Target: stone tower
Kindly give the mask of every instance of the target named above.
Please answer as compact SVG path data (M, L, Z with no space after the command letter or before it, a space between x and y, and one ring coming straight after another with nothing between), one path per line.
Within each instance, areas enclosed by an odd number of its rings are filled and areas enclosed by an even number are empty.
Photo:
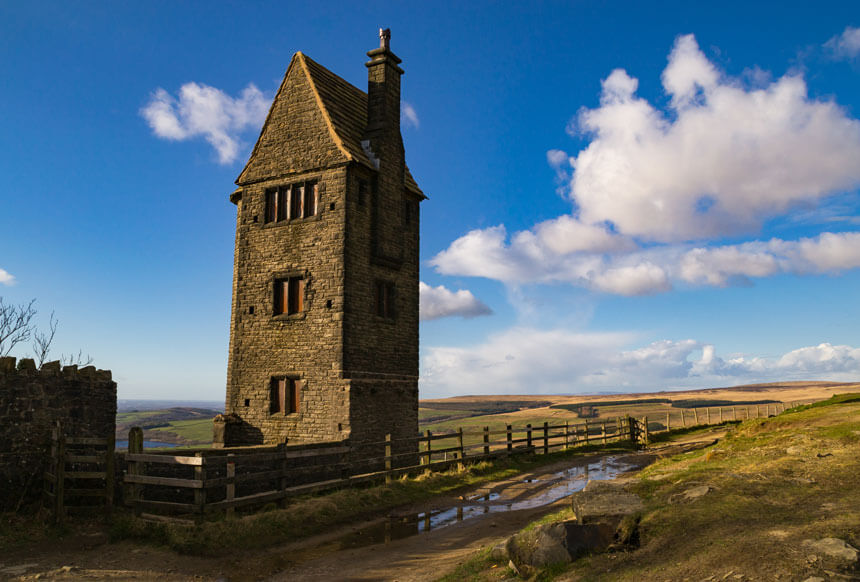
M215 429L216 446L330 441L348 438L354 443L382 440L387 432L395 439L418 435L418 356L419 204L425 198L406 166L400 128L400 60L389 49L390 32L380 31L380 47L369 52L367 94L300 53L294 54L247 165L236 180L238 187L229 199L237 205L237 217L225 423Z

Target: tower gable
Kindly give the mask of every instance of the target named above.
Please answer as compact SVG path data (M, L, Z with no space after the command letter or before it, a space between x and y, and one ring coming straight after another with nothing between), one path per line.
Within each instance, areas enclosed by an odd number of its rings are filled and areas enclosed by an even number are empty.
M241 186L270 178L283 176L307 170L329 167L353 159L335 130L310 73L306 57L300 52L295 54L288 68L248 162L235 182Z

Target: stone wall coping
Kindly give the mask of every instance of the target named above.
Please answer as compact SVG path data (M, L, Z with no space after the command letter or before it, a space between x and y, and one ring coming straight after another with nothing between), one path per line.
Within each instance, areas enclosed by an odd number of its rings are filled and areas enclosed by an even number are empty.
M30 376L38 375L43 376L57 376L62 375L67 378L79 377L107 382L112 381L112 374L110 370L97 369L93 366L87 366L79 369L77 365L62 366L60 361L44 362L41 367L37 368L33 359L29 358L23 358L16 363L16 357L9 356L0 358L0 374L9 375L16 374Z

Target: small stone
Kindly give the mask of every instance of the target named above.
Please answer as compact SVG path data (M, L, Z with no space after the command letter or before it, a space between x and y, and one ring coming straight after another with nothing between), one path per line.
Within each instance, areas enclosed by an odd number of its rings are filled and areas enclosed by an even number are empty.
M802 447L798 446L790 446L785 450L786 454L791 455L801 455L804 453L804 449Z
M801 581L804 582L826 582L825 578L817 576L811 576Z

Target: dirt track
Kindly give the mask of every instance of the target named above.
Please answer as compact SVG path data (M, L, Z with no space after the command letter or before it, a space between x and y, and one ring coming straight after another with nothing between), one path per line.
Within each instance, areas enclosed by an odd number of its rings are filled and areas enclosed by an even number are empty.
M647 454L629 455L612 459L596 456L566 460L508 480L487 484L459 497L441 497L419 505L403 507L377 520L349 526L299 542L221 558L205 558L180 555L167 550L125 542L114 544L108 543L105 533L97 528L64 538L62 542L22 548L12 554L0 557L0 580L92 580L239 581L250 580L297 581L341 580L345 581L396 580L400 582L434 580L453 569L476 550L499 542L520 529L530 521L564 506L570 493L582 487L588 478L603 478L624 469L634 469L650 462L660 451ZM462 507L463 521L457 521L457 506ZM427 519L433 521L427 532ZM711 440L720 434L708 435Z

